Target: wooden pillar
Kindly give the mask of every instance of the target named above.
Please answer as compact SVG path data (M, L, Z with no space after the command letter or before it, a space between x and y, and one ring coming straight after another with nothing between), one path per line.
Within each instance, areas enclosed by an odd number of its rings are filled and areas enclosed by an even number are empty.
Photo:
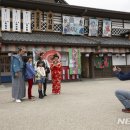
M128 38L130 41L130 34L128 34Z
M94 53L91 53L90 58L90 65L91 67L90 72L90 76L91 78L95 78L94 65Z

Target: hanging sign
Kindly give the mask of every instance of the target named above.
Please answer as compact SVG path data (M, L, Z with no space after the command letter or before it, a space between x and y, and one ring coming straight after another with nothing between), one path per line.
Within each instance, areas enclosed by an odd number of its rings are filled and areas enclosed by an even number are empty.
M79 35L84 35L84 18L80 17L75 17L67 16L63 16L63 34Z
M23 32L31 32L31 11L23 11Z
M2 24L2 31L10 31L10 9L6 8L2 8L1 11L2 20L1 18L2 22L1 21Z
M103 32L102 36L105 37L111 37L111 21L109 20L103 20Z
M89 19L89 36L98 36L98 19Z
M13 26L13 31L15 31L20 32L21 30L21 11L19 10L13 9L12 12L12 20L13 18L12 22Z

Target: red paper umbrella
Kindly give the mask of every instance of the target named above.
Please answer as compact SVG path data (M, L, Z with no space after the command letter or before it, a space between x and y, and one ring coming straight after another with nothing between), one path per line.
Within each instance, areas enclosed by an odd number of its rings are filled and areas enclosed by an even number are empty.
M57 54L59 57L59 61L61 61L61 57L60 53L54 50L49 50L51 51L47 51L44 55L45 59L47 59L50 64L52 63L52 58L54 54Z

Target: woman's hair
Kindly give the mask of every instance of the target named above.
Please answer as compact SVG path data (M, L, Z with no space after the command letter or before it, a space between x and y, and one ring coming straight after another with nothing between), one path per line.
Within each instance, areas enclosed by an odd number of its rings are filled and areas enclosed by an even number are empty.
M59 60L59 56L56 54L54 54L52 59L54 59L56 56Z
M39 60L37 63L37 68L41 63Z
M40 55L41 56L45 53L43 52L41 52Z
M27 56L27 62L29 59L33 59L33 58L30 54L30 56Z
M38 57L38 60L41 60L41 56L45 53L43 52L41 52Z
M44 66L45 68L45 63L40 61L37 62L37 68L41 63L43 68Z
M24 47L18 47L18 52L22 52L20 51L24 50Z
M31 58L32 59L34 58L31 56L25 56L27 57L23 57L23 60L25 63L29 61L28 60Z

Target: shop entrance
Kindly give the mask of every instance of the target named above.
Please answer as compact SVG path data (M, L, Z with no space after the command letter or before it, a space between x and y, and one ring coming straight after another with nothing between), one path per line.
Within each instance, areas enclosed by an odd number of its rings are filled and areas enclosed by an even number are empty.
M91 76L90 72L91 68L89 67L91 66L90 63L91 65L90 58L90 54L86 54L82 53L81 56L81 74L82 78L90 78Z
M110 56L107 55L109 54L98 54L94 56L94 68L95 78L108 78L113 76L112 67L112 57Z

